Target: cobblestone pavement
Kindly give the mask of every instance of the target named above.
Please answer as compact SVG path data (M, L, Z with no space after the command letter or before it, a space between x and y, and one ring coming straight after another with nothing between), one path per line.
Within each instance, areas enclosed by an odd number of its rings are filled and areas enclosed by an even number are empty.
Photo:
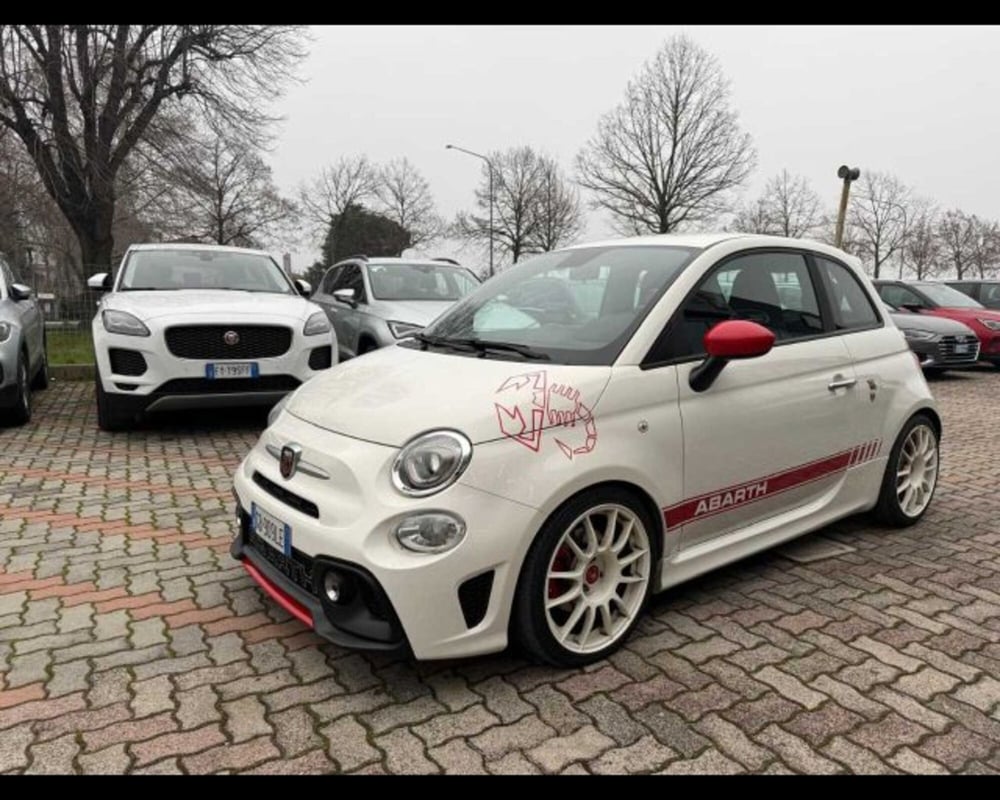
M175 418L127 436L98 433L90 384L61 384L38 396L34 425L0 432L0 772L509 772L999 772L1000 766L1000 495L996 491L1000 373L988 370L934 381L944 418L943 470L935 504L922 524L905 532L878 529L866 518L853 518L801 541L848 545L850 552L806 563L772 551L660 595L624 650L587 670L561 671L534 666L514 655L422 664L351 652L326 645L264 596L227 553L232 513L230 475L261 427L262 415L221 415L196 429Z

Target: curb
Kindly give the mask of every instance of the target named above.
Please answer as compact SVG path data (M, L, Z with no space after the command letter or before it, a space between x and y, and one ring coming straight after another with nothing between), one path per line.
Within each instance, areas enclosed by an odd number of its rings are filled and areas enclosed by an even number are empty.
M75 381L88 381L94 379L95 371L95 366L92 364L74 364L70 365L49 365L49 376L57 380L70 382Z

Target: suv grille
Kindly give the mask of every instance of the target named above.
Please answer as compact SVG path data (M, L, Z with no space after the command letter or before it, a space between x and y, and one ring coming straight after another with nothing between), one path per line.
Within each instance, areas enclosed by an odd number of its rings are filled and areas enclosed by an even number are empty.
M978 338L974 335L949 335L941 338L938 347L938 360L943 363L973 363L978 360L980 345ZM957 345L965 345L967 349L962 353L956 353Z
M287 352L291 346L292 332L290 328L279 326L249 325L201 325L197 326L180 326L168 328L165 333L166 346L175 357L195 359L233 359L277 357ZM225 335L232 332L239 338L234 344L226 344Z

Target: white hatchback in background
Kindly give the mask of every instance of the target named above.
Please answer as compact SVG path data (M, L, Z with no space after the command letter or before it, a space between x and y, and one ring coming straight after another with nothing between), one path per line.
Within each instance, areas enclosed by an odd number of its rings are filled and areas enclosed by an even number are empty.
M143 412L218 407L273 404L308 379L337 363L337 340L323 310L305 298L310 288L304 281L293 281L265 251L210 245L152 244L129 247L114 281L104 272L89 279L90 288L105 291L92 325L97 372L96 381L99 426L106 431L129 427Z
M418 659L464 656L504 649L511 637L543 661L574 666L603 658L626 639L650 594L858 512L872 510L887 525L909 526L924 516L937 483L940 422L931 393L912 354L854 258L824 244L774 237L726 234L646 237L579 246L532 257L490 280L413 338L343 365L291 394L234 475L240 528L231 551L271 596L326 638L346 646L410 650Z

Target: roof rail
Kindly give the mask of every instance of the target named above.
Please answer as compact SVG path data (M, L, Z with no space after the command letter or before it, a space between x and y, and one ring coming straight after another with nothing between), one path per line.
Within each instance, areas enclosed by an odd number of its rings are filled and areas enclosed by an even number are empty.
M341 260L351 260L355 259L367 261L368 259L367 255L363 254L355 254Z
M436 257L430 260L449 263L457 266L461 266L457 260L451 258L445 257Z

